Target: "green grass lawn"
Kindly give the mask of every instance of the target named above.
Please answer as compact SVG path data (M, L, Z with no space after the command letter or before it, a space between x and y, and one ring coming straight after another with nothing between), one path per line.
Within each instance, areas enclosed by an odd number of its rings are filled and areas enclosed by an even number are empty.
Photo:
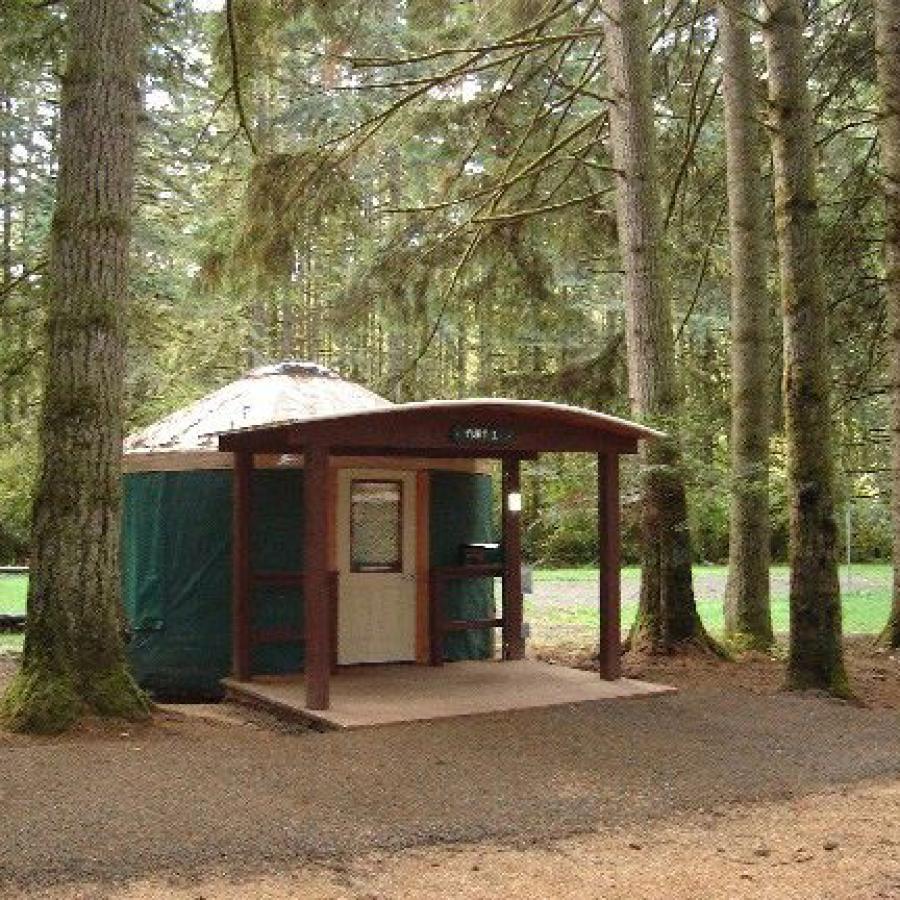
M887 620L891 596L891 566L884 564L857 564L852 567L848 591L846 567L841 570L844 633L879 633ZM574 634L595 634L598 623L595 599L591 599L555 606L545 600L539 603L527 595L525 605L526 615L533 627L533 633L544 640ZM714 634L721 633L723 617L722 599L726 570L723 566L695 566L694 573L699 612L706 627ZM772 571L772 611L774 630L779 633L788 632L789 616L787 595L788 571L786 566L773 566ZM27 576L0 576L0 614L22 614L26 607ZM536 590L545 595L550 583L572 584L596 582L597 572L591 569L548 569L535 572ZM623 591L634 594L639 581L639 568L627 567L622 570ZM22 635L0 633L0 653L19 650L22 643ZM624 602L622 610L623 631L630 627L636 612L636 602Z
M28 580L26 575L6 575L0 574L0 614L24 614L26 606L26 599Z
M841 566L841 580L843 611L843 628L845 633L879 633L884 626L888 616L891 600L891 566L887 564L854 564L848 574L846 566ZM727 570L725 566L694 566L694 573L698 610L705 625L712 633L721 633L723 622L722 598ZM594 630L598 623L595 603L591 601L549 607L526 597L526 613L536 627L546 622L552 631L561 626ZM789 571L786 565L771 568L772 589L771 598L773 626L776 633L787 633L789 625L788 588ZM535 572L536 591L540 593L542 583L587 583L596 581L597 571L592 569L548 569ZM623 592L627 594L629 586L635 592L640 576L638 567L627 567L622 570ZM636 612L636 603L625 601L622 608L623 631L631 626Z
M885 591L860 591L843 596L843 631L848 634L877 634L885 627L890 606L890 594ZM535 624L582 626L586 629L595 630L599 624L596 606L590 603L548 609L544 605L539 606L526 598L525 609L527 618ZM722 633L723 615L722 601L699 599L697 604L699 614L707 629L714 634ZM771 601L773 628L776 633L787 633L789 626L789 611L787 597L773 597ZM631 628L637 609L637 603L624 603L622 607L622 620L623 632Z
M552 569L548 568L534 571L534 581L575 582L589 582L597 579L597 570L590 568L562 568ZM884 582L890 588L892 566L886 563L854 563L851 568L851 580ZM727 567L723 565L695 565L693 570L695 578L701 576L717 576L723 579L727 576ZM621 569L623 583L638 582L641 570L636 566L626 566ZM773 565L770 569L771 577L787 579L789 572L787 565ZM845 582L847 572L846 565L841 565L840 570L842 589Z
M26 575L0 575L0 615L12 615L24 614L26 607L26 599L28 580ZM21 651L24 637L20 634L14 634L0 633L0 654Z
M24 641L24 635L15 633L11 634L4 633L0 633L0 655L9 654L21 653Z

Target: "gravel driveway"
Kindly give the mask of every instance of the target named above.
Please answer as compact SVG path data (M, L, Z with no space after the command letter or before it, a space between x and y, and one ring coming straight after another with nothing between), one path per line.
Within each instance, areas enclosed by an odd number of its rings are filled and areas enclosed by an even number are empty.
M148 875L181 877L279 871L307 859L345 859L369 850L492 838L522 844L606 825L628 825L739 799L778 798L865 779L900 776L900 717L896 711L863 709L807 695L758 696L742 689L706 687L659 699L575 706L343 733L286 733L249 724L164 719L155 726L116 734L90 734L52 741L0 735L0 798L4 823L0 833L0 885L38 886L86 880L123 880Z

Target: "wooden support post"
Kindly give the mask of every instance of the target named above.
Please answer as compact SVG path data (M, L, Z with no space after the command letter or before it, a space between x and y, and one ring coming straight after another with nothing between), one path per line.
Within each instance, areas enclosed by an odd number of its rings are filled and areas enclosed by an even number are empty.
M600 624L598 648L598 658L600 671L603 677L612 680L619 679L621 671L621 630L620 533L619 463L617 454L598 454L598 518L599 616Z
M325 447L307 446L304 453L303 502L304 537L303 549L304 573L304 606L306 641L305 652L306 705L308 709L323 710L329 708L329 686L332 660L330 590L327 559L328 553L327 524L331 517L325 512L329 497L328 482L328 451Z
M330 666L332 674L336 673L338 669L338 637L339 585L339 572L329 568L328 577L329 605ZM330 516L328 528L332 527L332 520ZM337 496L333 493L332 498Z
M523 633L523 604L521 574L521 513L517 510L510 510L510 494L520 495L520 460L516 458L504 458L502 462L502 490L501 494L502 510L503 571L502 582L503 621L502 638L502 655L505 660L523 659L525 651Z
M443 666L444 660L445 614L444 607L443 586L444 582L432 568L429 577L429 661L431 666Z
M252 499L251 486L253 467L253 453L245 451L234 453L233 486L232 560L232 668L234 677L241 681L249 680L251 674L250 651L250 599L251 583L250 560L250 521L252 513Z
M430 583L430 472L420 470L416 475L416 663L427 664L431 662L430 601L429 597Z

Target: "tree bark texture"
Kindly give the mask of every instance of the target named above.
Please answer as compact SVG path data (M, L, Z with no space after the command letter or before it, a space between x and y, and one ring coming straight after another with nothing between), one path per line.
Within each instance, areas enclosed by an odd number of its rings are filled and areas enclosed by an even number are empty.
M766 20L763 27L768 66L776 218L783 314L784 362L783 389L788 482L791 633L788 666L788 685L797 688L821 688L840 693L847 690L841 643L841 608L838 576L834 481L833 441L830 417L830 377L828 318L822 274L816 182L813 120L807 86L804 56L804 17L802 0L765 0Z
M84 712L131 717L146 715L147 703L127 672L123 651L119 552L124 350L123 314L128 290L128 262L132 215L140 31L139 4L134 0L72 0L68 5L69 52L62 82L57 194L52 224L46 368L40 432L42 459L33 512L32 552L28 604L28 622L22 670L3 701L4 716L15 728L52 731L67 727Z
M12 254L13 220L12 214L14 198L13 183L13 162L12 158L14 138L12 127L12 101L4 86L0 88L0 167L2 167L2 200L2 237L0 237L0 285L7 308L11 308L11 301L8 295L12 282L13 261ZM9 376L7 372L0 372L3 383L0 389L0 420L6 423L11 422L14 416L14 395L9 383ZM3 326L4 342L8 350L16 343L11 333L13 329L12 318L8 317ZM11 370L15 364L9 360Z
M876 0L876 19L878 78L881 91L882 115L879 128L881 160L884 184L886 233L885 238L885 294L888 328L889 386L891 409L892 528L893 534L893 596L891 613L883 638L891 646L900 648L900 7L895 0Z
M664 651L689 640L708 641L697 614L692 583L690 538L680 451L676 428L681 403L677 381L668 286L662 260L662 231L644 0L612 0L604 6L608 77L612 100L610 115L611 141L617 181L616 200L621 257L625 275L627 357L631 406L638 419L667 431L668 439L647 442L641 453L642 573L639 611L631 636L632 646Z
M767 287L767 265L763 220L762 169L762 137L759 125L758 81L754 73L749 24L753 10L750 0L722 0L718 6L719 35L724 67L723 88L725 113L731 273L731 490L728 576L725 603L725 633L742 644L761 648L770 646L773 639L769 595L769 514L768 491L769 444L768 335L769 305Z

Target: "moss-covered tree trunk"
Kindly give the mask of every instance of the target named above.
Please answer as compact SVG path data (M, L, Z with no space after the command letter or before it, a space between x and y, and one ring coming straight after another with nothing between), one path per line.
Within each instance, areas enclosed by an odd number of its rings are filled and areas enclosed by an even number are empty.
M0 296L8 306L13 274L12 242L14 189L13 184L13 149L14 137L12 127L12 103L5 85L0 85L0 164L2 183L0 187L0 204L2 208L0 215L0 276ZM14 397L8 382L9 375L5 372L0 372L0 421L9 422L14 418ZM2 327L7 353L14 345L12 318L7 318Z
M768 648L773 640L769 595L769 523L768 490L769 443L768 336L769 306L766 282L767 270L763 217L761 138L759 123L758 83L754 71L749 24L753 10L750 0L721 0L718 6L719 33L723 59L731 272L731 482L729 561L725 606L725 633L744 646Z
M610 0L604 7L608 78L612 95L610 118L612 149L617 181L616 199L620 249L625 276L626 332L630 398L634 414L643 421L663 429L671 436L666 440L647 442L641 454L642 574L639 611L631 636L632 647L664 651L689 641L709 643L696 610L692 584L691 549L685 492L677 430L681 400L677 383L668 284L663 264L661 215L653 118L646 16L643 0Z
M847 690L841 639L841 611L838 573L831 416L828 317L822 273L815 171L816 150L804 59L804 16L802 0L766 0L764 32L769 78L770 130L773 155L777 236L779 248L784 340L784 375L783 388L788 477L791 634L788 667L788 685L797 688L821 688L839 693Z
M882 102L882 116L880 124L881 163L884 183L886 232L885 241L885 263L886 275L885 294L888 325L889 383L891 410L892 525L893 535L893 599L890 617L882 638L892 647L900 647L900 8L896 0L876 0L878 73Z
M138 0L72 0L67 4L68 56L62 83L57 192L52 227L46 368L40 433L42 460L34 505L27 630L22 670L3 700L4 719L14 728L53 732L67 727L86 712L129 717L146 716L147 703L127 672L122 641L119 553L123 370L123 314L128 288L128 261L132 214L140 24Z

